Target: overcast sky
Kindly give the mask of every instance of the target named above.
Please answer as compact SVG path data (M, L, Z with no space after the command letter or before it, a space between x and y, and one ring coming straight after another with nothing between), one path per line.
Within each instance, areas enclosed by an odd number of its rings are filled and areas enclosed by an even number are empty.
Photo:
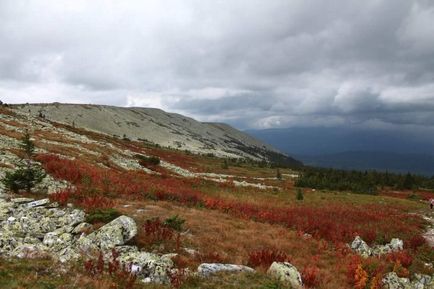
M430 0L260 0L212 0L156 0L130 1L91 0L36 0L32 1L0 0L0 99L10 103L33 102L53 102L90 103L154 107L191 116L203 121L221 121L233 124L240 128L264 128L275 127L352 125L370 127L434 128L434 1Z

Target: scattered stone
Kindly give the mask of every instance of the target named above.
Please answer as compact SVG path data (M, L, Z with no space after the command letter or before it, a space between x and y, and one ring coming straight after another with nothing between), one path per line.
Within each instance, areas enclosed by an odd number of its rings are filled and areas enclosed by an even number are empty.
M12 202L16 204L20 204L27 203L34 201L34 199L32 198L15 198L11 199L11 203Z
M27 209L28 208L32 208L35 207L42 206L46 205L50 203L50 201L47 197L47 199L43 199L35 201L33 201L31 202L26 204Z
M249 267L242 265L227 264L215 263L204 263L200 265L199 264L198 271L197 269L199 275L203 277L207 277L214 274L222 272L238 273L245 272L253 273L255 270Z
M273 262L269 269L268 268L267 274L286 284L288 284L293 288L297 289L302 288L303 285L301 275L295 266L294 266L288 262Z
M403 250L403 241L397 238L393 238L390 242L384 245L377 245L371 248L368 244L357 235L353 242L351 243L350 248L361 256L365 258L372 256L380 256L386 254Z
M383 285L383 289L410 289L410 280L407 278L399 278L395 272L390 272L385 275L382 280Z
M363 257L367 258L368 257L372 254L372 250L371 249L368 245L360 236L356 236L354 240L350 245L351 249Z

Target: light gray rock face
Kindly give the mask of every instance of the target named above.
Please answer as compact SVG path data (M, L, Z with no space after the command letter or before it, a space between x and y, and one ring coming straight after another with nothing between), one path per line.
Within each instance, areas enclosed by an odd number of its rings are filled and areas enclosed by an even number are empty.
M403 250L403 241L397 238L393 238L390 242L384 245L377 245L371 248L369 245L358 236L354 240L350 245L351 249L362 257L366 258L370 256L380 256L386 254Z
M118 259L122 264L127 264L132 272L133 272L138 276L145 282L150 283L148 282L156 283L165 284L169 283L169 272L173 269L174 265L173 261L169 258L165 258L155 254L146 252L140 252L132 250L127 251L129 252L121 253Z
M203 277L207 277L214 274L222 272L231 273L237 273L246 272L251 273L255 272L255 270L249 267L241 265L228 264L214 263L204 263L200 265L199 266L197 270L199 275Z
M93 227L89 224L84 222L86 214L82 211L71 207L65 208L53 208L48 199L37 200L22 198L17 198L10 201L0 198L0 257L37 258L50 256L62 262L74 261L84 256L95 255L102 252L106 261L111 260L113 250L117 251L117 257L120 262L131 270L132 274L136 274L144 282L169 283L169 274L174 268L174 264L169 255L160 256L156 254L141 252L134 246L125 246L124 244L133 238L137 233L137 225L131 217L121 216L86 236L84 233Z
M195 120L178 114L168 113L158 109L148 108L126 108L109 106L61 104L33 104L13 107L18 111L35 116L42 112L48 119L72 125L73 119L75 126L121 137L124 135L131 139L144 139L160 145L190 151L194 153L210 153L223 157L247 157L259 160L269 152L280 154L276 149L252 137L225 124L215 123L202 123Z
M356 236L354 240L350 245L351 249L360 255L364 257L367 257L371 255L372 254L372 250L365 241L358 236Z
M132 218L125 216L121 216L116 219L105 225L95 232L87 236L87 238L93 241L99 247L104 250L112 249L116 246L123 245L128 241L132 239L137 233L137 227L135 222Z
M287 262L273 262L269 269L268 268L267 274L286 284L289 284L292 288L297 289L301 289L303 285L301 275L295 266Z
M420 274L415 274L412 281L407 278L399 278L395 272L390 272L385 275L382 280L383 285L383 289L434 289L434 277L426 275Z

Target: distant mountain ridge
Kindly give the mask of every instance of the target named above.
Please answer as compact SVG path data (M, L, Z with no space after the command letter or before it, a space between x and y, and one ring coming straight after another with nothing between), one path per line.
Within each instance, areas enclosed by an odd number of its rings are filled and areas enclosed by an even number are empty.
M277 159L289 165L300 165L301 163L253 137L226 124L216 123L203 123L182 115L174 113L168 113L162 110L153 108L121 107L98 105L54 103L50 104L18 104L11 107L35 116L40 115L46 117L46 119L70 125L129 139L146 141L167 147L190 151L194 153L213 154L220 157L236 158L243 157L260 161L264 159Z
M347 170L351 169L360 170L368 170L387 171L397 173L404 173L411 172L417 174L430 176L434 175L434 155L420 154L403 154L375 151L371 151L367 152L363 151L349 151L340 153L311 156L306 156L298 155L296 157L305 163L303 164L320 167L328 167Z
M291 128L256 130L247 130L248 133L282 151L292 155L308 165L347 169L370 170L374 169L383 171L387 170L400 173L412 172L427 175L434 175L434 137L427 134L412 132L405 132L393 130L379 129L368 130L364 129L333 127Z

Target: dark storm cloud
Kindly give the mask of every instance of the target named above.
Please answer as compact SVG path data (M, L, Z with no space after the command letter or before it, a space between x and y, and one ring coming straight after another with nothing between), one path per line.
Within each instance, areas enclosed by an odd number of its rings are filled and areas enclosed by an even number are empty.
M434 128L434 2L427 0L345 0L315 1L311 0L231 1L168 0L140 1L64 1L54 0L32 1L0 1L0 98L7 102L85 102L132 106L151 106L182 113L207 121L227 121L242 127L257 127L314 126L355 124L368 127L381 126Z

